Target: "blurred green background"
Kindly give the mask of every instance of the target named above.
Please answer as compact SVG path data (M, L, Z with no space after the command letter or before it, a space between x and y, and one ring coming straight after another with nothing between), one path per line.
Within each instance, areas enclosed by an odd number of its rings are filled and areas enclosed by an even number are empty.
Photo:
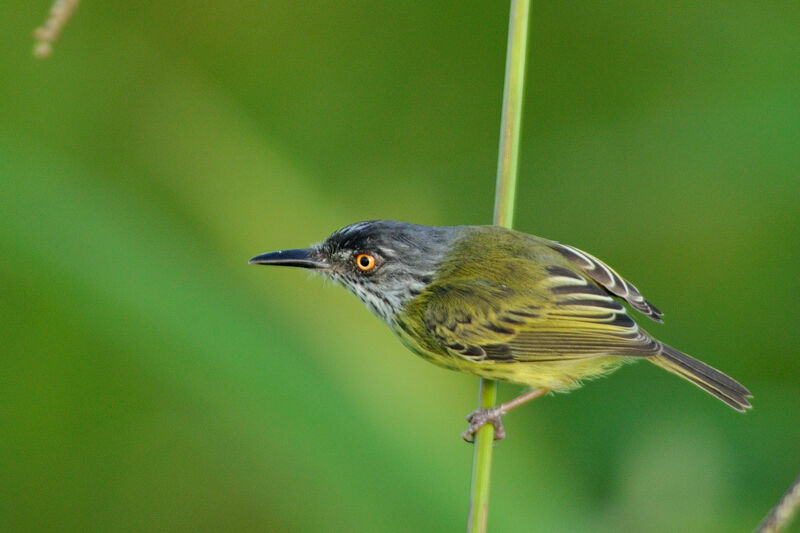
M83 2L48 61L33 60L31 31L45 19L49 3L8 0L0 8L0 287L0 528L4 531L462 531L466 520L472 449L458 438L477 397L477 380L442 370L415 358L352 295L295 271L249 267L246 259L267 250L308 245L350 222L381 217L436 225L491 222L508 11L506 2L187 2ZM546 397L506 417L509 438L496 448L489 528L497 532L751 531L800 470L800 280L800 6L795 2L534 2L516 227L578 246L607 260L666 312L666 325L648 327L661 338L738 378L755 393L754 409L742 416L664 371L639 363L571 394ZM504 400L520 391L503 385Z

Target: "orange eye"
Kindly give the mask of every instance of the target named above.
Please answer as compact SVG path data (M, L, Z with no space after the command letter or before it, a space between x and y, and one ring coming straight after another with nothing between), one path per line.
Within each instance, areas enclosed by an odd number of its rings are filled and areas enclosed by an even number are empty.
M369 254L358 254L356 257L356 264L359 269L364 272L368 272L374 268L376 264L375 257Z

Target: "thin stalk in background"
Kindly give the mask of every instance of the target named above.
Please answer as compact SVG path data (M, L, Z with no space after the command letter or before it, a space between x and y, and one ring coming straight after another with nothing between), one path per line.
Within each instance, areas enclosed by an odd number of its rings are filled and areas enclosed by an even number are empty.
M34 55L38 58L45 58L51 56L53 43L57 40L78 5L79 0L56 0L51 8L48 18L45 23L34 31L34 36L36 43L34 50Z
M509 29L499 150L495 207L493 223L500 226L512 227L517 176L526 56L530 0L512 0L510 12ZM475 435L470 507L467 529L468 533L484 533L487 527L494 430L493 424L485 424ZM495 406L497 392L497 382L481 378L478 405L480 409Z
M784 530L790 523L798 507L800 507L800 476L798 476L783 496L779 502L771 511L757 529L755 533L777 533Z

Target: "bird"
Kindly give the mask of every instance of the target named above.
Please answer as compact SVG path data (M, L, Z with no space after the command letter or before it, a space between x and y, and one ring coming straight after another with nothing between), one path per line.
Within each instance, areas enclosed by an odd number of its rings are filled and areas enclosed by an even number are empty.
M528 391L503 404L474 411L467 418L469 425L462 437L471 443L479 428L491 422L498 440L506 436L501 417L520 405L551 391L566 392L582 386L586 381L606 375L628 362L644 359L692 383L739 412L750 408L751 392L734 379L708 365L656 339L633 320L623 303L655 322L662 322L663 313L645 298L636 287L595 256L565 244L499 226L427 226L387 220L371 220L352 224L334 232L317 246L265 253L249 259L251 264L297 267L314 270L353 293L378 317L383 320L411 351L440 367L526 387Z

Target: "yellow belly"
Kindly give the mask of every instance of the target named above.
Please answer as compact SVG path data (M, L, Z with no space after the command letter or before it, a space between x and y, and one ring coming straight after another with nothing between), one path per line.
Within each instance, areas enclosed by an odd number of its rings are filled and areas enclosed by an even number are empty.
M613 356L574 360L535 362L484 361L480 362L464 361L464 365L459 365L458 370L489 379L509 382L534 388L546 388L559 391L564 391L580 387L584 381L601 377L615 370L624 363L632 361L634 359Z
M553 359L538 362L507 360L483 360L477 361L448 352L433 351L420 346L413 337L400 328L393 328L396 334L409 349L421 357L441 367L474 375L493 380L503 381L534 388L546 388L558 391L567 391L581 386L583 381L602 377L615 370L620 366L636 359L622 356L605 356L577 359L564 358L563 360Z

